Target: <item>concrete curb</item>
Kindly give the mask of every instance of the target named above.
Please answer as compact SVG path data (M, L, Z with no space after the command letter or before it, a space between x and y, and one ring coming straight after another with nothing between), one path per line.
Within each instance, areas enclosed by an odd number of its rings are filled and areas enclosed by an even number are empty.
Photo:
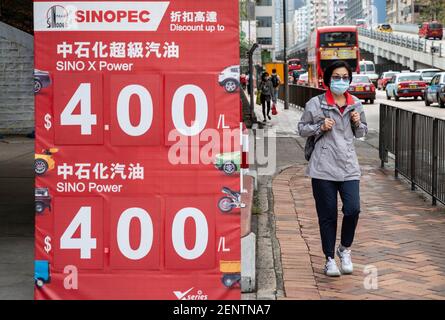
M242 194L242 200L246 205L246 207L241 209L241 290L243 293L250 292L254 292L256 287L256 235L251 230L252 210L253 206L254 180L253 176L241 176L244 180L244 186L248 192Z
M250 293L255 291L256 287L256 263L255 265L256 257L256 235L252 232L241 239L241 293Z

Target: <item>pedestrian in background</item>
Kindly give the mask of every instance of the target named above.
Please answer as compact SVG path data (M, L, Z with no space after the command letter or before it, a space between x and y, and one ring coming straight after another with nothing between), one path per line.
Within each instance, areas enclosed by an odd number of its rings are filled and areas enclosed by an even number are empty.
M247 78L246 73L245 75L244 73L240 75L240 83L243 90L246 90L247 82Z
M281 80L278 74L276 69L272 69L271 81L272 81L273 86L273 90L272 101L275 106L277 103L279 91L279 87L281 84Z
M359 99L351 95L347 91L352 80L352 69L346 62L338 60L329 65L324 72L324 83L327 88L327 92L308 101L298 127L299 132L302 137L314 137L315 144L310 155L305 156L310 159L306 174L312 178L312 188L318 217L322 246L326 261L324 271L327 276L340 276L340 271L335 261L335 251L341 262L341 273L346 274L353 273L353 264L351 258L351 246L353 242L360 211L360 202L359 185L361 173L354 145L354 138L364 137L368 132L364 109ZM337 210L338 192L343 204L343 216L340 245L335 249L338 214Z
M271 119L270 113L271 107L271 103L273 92L273 85L268 72L263 72L261 78L260 86L259 87L261 93L260 95L260 99L262 107L262 111L264 120L263 122L267 122L267 117L270 121Z
M250 74L249 71L246 75L247 90L249 95L250 95L251 89L250 90L251 83Z

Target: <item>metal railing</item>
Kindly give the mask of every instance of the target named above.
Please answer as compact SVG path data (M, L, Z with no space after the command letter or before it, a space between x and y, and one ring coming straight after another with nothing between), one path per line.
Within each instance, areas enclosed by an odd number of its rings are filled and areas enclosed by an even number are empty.
M306 103L312 98L325 92L324 89L312 87L293 84L289 84L289 104L298 107L304 108ZM284 99L284 87L280 85L279 90L279 99L282 100Z
M405 35L399 35L361 28L359 28L359 35L367 37L384 42L416 51L435 54L441 57L445 54L445 48L442 43L438 41L429 43L424 39L414 35L409 34Z
M445 45L439 41L435 42L428 43L424 38L421 38L414 34L407 33L406 35L398 35L390 33L381 32L371 29L362 28L358 28L359 35L368 37L377 40L382 41L402 47L410 49L421 52L432 53L437 55L441 57L445 56ZM308 45L308 40L303 40L295 45L288 49L288 55L292 55L299 52L306 50ZM277 59L282 59L283 55L283 50L281 50L276 52Z
M408 48L417 51L422 51L426 52L426 43L425 39L417 38L411 35L401 36L403 35L395 35L391 33L380 32L378 31L361 28L359 28L359 35L365 36L377 40L382 41L399 46Z
M411 183L412 191L417 186L432 196L432 202L434 206L438 200L445 205L445 120L440 119L420 114L384 104L380 104L380 121L379 144L379 152L382 168L388 160L388 153L392 153L395 157L395 173L396 177L400 174L407 178Z

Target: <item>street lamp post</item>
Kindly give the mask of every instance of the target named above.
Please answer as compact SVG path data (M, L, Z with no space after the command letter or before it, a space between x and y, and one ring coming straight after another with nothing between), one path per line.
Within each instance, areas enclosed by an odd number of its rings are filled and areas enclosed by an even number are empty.
M284 66L284 109L289 109L289 96L288 77L289 79L288 73L287 52L287 6L286 4L287 0L283 0L283 30L284 36L283 34L284 46L283 52Z
M254 75L253 68L253 55L255 51L259 46L257 43L254 43L247 53L248 54L249 68L249 80L248 78L249 83L249 87L250 105L250 114L253 120L254 116L255 118L254 106L255 102L254 97L254 84L253 73Z

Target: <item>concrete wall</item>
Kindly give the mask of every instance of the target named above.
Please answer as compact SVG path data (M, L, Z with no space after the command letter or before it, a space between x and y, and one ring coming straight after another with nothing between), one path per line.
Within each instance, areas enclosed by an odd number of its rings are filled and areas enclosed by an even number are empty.
M33 36L0 22L0 134L24 134L31 133L34 129L34 104L33 81L33 64L34 66Z
M391 24L393 30L397 32L402 32L407 33L418 34L419 28L417 24Z

